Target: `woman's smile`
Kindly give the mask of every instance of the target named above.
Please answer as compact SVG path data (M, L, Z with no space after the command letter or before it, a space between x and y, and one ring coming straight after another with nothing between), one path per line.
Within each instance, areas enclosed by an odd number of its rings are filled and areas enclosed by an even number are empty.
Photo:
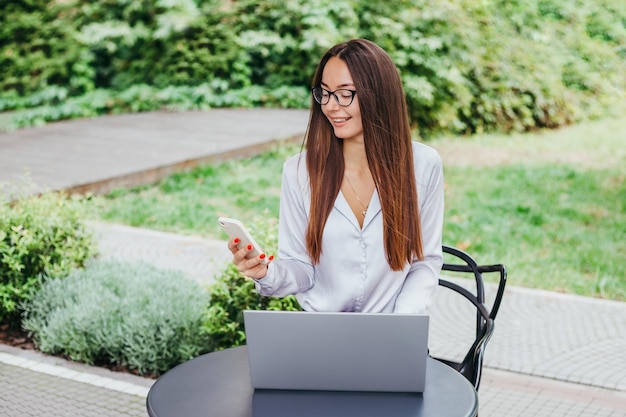
M326 104L321 105L322 111L333 127L336 136L344 140L363 140L363 129L357 91L357 93L349 105L343 106L338 103L338 99L331 94L331 96ZM339 90L353 91L354 87L354 82L346 63L341 59L333 56L327 63L323 71L321 86L329 92L338 92L335 94L340 94Z
M343 125L352 118L350 117L345 117L343 118L333 118L331 119L334 125L338 127Z

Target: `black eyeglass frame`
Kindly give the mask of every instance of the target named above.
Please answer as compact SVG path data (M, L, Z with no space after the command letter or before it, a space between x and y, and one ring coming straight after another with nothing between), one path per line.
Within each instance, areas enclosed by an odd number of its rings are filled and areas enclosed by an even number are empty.
M356 90L344 89L344 88L331 91L324 88L320 86L311 89L312 96L317 103L321 105L325 105L329 103L331 94L339 106L343 107L347 107L351 105L357 92ZM348 104L342 104L339 98L336 93L341 91L350 92L351 96L350 100ZM321 95L319 100L315 93L316 89L320 91L320 95L324 91L328 93L328 96ZM327 98L324 103L324 97L328 97Z

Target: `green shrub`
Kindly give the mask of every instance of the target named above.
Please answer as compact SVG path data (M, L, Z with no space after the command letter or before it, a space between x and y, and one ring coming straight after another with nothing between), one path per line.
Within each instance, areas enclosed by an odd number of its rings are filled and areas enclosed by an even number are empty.
M32 1L3 2L0 18L0 79L0 92L7 92L21 96L32 94L52 86L69 86L73 94L81 94L93 87L89 76L89 57L83 54L83 50L75 35L75 28L66 20L58 18L66 12L65 2L53 2L42 0L30 0Z
M237 2L235 12L238 17L235 27L238 45L241 51L238 63L241 67L249 68L250 79L253 84L275 88L286 85L310 87L310 82L318 62L324 52L333 45L350 38L358 37L359 22L355 11L358 7L358 2L318 0L295 0L291 1L277 0L245 0Z
M288 310L295 311L301 309L295 297L273 298L260 296L255 289L254 281L243 276L231 262L216 279L215 283L209 287L211 302L204 324L205 331L210 335L213 350L218 350L245 344L245 332L243 320L243 310ZM247 225L255 239L268 254L276 253L277 241L277 220L265 218L254 219Z
M150 110L167 106L182 110L207 106L306 106L310 99L302 103L300 94L295 98L279 89L308 90L311 76L322 53L333 44L354 37L366 37L386 48L396 63L404 82L411 120L422 136L442 132L467 134L492 131L526 131L541 128L553 128L609 114L626 95L626 46L626 3L609 0L515 0L414 0L391 0L376 2L369 0L243 0L231 3L220 0L141 1L135 2L73 0L53 3L39 1L13 3L0 18L0 67L4 76L0 84L0 110L18 110L37 106L36 112L23 115L16 127L40 124L49 121L107 113ZM201 103L193 102L194 93L145 94L145 85L161 92L173 87L197 88ZM96 90L109 92L106 100L92 106L88 97L80 103L72 100ZM139 104L129 103L124 97L140 89ZM210 100L204 95L210 85Z
M7 195L0 202L0 321L7 323L14 327L19 324L19 304L28 298L30 293L40 285L39 276L58 278L66 276L72 269L83 266L85 261L94 255L96 248L92 234L81 220L85 217L86 207L84 198L68 198L62 194L49 192L37 197L29 196L19 198L11 203Z
M183 31L172 31L163 44L163 53L155 59L154 65L149 65L151 72L147 77L139 73L135 82L148 82L162 88L173 85L180 86L200 85L213 82L217 80L225 80L231 88L238 88L250 86L250 80L243 71L232 70L240 54L236 40L236 34L232 29L232 18L225 12L215 7L210 7L204 13L193 19Z
M209 339L202 329L203 315L209 300L208 294L199 283L186 278L178 271L161 270L149 265L98 261L88 263L84 270L76 270L63 280L48 280L24 307L23 327L32 335L37 346L43 352L66 356L74 360L96 365L117 364L136 370L141 374L161 374L176 365L208 351L210 347Z

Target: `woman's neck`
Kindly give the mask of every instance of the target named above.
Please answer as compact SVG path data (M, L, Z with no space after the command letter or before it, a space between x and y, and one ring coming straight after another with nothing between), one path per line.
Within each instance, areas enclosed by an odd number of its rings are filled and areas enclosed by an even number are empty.
M369 173L369 166L364 144L363 143L349 142L344 142L343 147L343 153L345 166L345 170L354 174L355 175L360 175L364 173Z

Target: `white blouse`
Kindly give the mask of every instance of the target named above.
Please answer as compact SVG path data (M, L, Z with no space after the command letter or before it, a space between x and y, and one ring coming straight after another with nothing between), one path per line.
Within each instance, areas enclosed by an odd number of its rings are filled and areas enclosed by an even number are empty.
M306 311L428 313L433 292L436 287L443 260L442 249L442 233L444 206L444 187L442 161L436 150L421 143L413 142L414 165L421 222L424 259L406 265L402 271L393 271L387 261L383 238L383 227L381 206L378 194L374 191L362 227L340 191L325 225L320 263L313 265L306 249L305 238L310 206L310 192L304 154L295 155L284 163L281 193L277 259L270 264L267 275L256 282L256 287L261 295L279 297L295 294L302 308Z

